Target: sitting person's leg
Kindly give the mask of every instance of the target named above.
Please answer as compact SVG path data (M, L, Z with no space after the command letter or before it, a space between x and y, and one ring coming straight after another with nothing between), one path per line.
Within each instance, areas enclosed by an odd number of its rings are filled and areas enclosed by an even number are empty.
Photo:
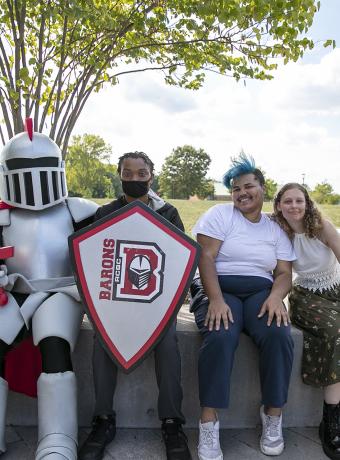
M340 286L321 292L314 292L299 286L294 286L289 297L290 308L292 323L303 331L304 343L301 372L304 383L317 387L323 387L324 391L323 418L320 424L319 433L323 449L327 456L340 458L340 344L339 336L340 324Z
M182 413L181 409L183 394L181 383L181 359L178 344L178 340L176 330L176 323L174 322L169 328L161 340L154 349L156 379L159 390L158 405L158 411L159 419L163 420L168 418L177 419L180 424L185 423L185 419Z
M118 369L116 365L105 349L103 347L99 339L97 333L94 338L92 363L93 367L93 373L95 396L95 403L94 416L108 416L110 415L115 417L115 413L113 409L113 399L117 383Z
M37 388L38 394L39 437L39 442L36 455L36 460L47 458L52 454L57 458L76 459L77 433L77 396L76 379L72 367L70 356L70 347L67 341L58 337L48 337L38 342L42 357L42 372L38 380Z
M221 323L220 329L209 331L208 327L204 325L209 303L206 301L202 301L200 306L195 309L195 319L199 330L203 337L203 341L200 349L198 362L199 384L199 391L200 403L202 408L201 417L199 424L200 431L198 452L199 458L203 460L207 458L219 460L223 458L219 443L219 425L217 413L217 408L227 408L229 404L230 380L234 357L234 354L238 344L243 325L242 303L237 297L223 292L224 301L228 304L232 311L234 323L230 323L227 330Z
M190 460L191 458L187 443L187 439L182 429L182 424L186 422L181 410L183 394L181 383L181 361L176 330L176 323L174 322L169 328L154 350L156 379L159 390L158 405L158 414L161 421L162 419L162 433L166 448L167 458L169 460L175 459Z
M71 298L61 293L57 293L45 300L34 314L32 322L33 339L35 344L39 346L41 352L43 371L39 377L37 386L38 400L38 445L36 455L36 460L40 460L49 457L71 460L77 460L77 437L78 431L77 408L77 389L76 378L72 368L70 353L74 350L83 314L80 304Z
M289 383L293 360L293 342L291 334L290 326L286 326L282 323L280 327L277 326L275 317L270 326L267 325L268 314L258 319L259 312L271 289L262 289L262 290L248 297L244 302L244 319L245 329L252 338L259 349L259 363L260 379L262 395L261 419L263 424L263 431L260 443L261 451L268 455L279 455L282 451L284 447L284 442L282 434L282 408L287 401Z

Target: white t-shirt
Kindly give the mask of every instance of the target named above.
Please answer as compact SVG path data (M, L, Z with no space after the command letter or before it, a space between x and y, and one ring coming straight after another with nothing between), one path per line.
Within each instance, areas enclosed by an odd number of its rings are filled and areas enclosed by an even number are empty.
M273 280L272 273L277 264L277 260L292 261L296 259L292 245L289 239L282 229L265 214L261 214L261 220L257 223L253 223L244 217L240 211L231 204L218 204L209 209L198 221L192 230L194 235L201 234L223 241L215 260L217 275L234 275L257 276Z

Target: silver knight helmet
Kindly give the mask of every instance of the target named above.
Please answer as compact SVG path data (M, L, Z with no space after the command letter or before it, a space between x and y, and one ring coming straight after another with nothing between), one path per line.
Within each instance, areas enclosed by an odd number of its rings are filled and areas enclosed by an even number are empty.
M147 285L152 274L152 270L149 258L143 255L136 255L132 260L128 268L128 277L132 284L139 289L143 289Z
M47 136L41 133L33 132L32 119L26 119L26 131L16 135L5 145L0 155L0 198L6 203L15 207L33 210L41 210L55 205L65 200L67 196L67 191L65 175L65 167L60 150L56 143Z

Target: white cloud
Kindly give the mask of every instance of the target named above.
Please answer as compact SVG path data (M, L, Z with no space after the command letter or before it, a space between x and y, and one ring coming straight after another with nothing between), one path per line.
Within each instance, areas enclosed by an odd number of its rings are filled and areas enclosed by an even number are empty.
M210 175L219 180L229 164L230 156L236 155L242 148L254 156L258 164L277 182L301 181L304 173L306 182L313 187L317 183L327 179L340 194L340 48L320 54L319 50L309 54L307 62L302 61L281 67L276 73L274 80L261 82L247 81L245 86L229 78L209 74L203 88L196 92L165 86L161 74L153 72L122 77L119 85L104 90L89 101L77 125L77 133L89 132L101 135L113 148L113 162L124 152L134 150L143 150L151 156L159 172L166 156L179 145L190 144L197 148L204 148L212 159Z
M130 82L125 82L122 86L125 98L137 102L148 104L170 113L178 113L192 110L196 108L196 102L193 93L174 87L167 87L153 75L149 74L147 78L136 76L130 76Z
M280 71L278 76L271 82L267 85L263 85L262 93L264 98L267 99L272 110L294 111L301 116L312 115L339 115L340 111L340 49L336 48L328 54L322 58L320 62L311 64L297 63L290 63Z

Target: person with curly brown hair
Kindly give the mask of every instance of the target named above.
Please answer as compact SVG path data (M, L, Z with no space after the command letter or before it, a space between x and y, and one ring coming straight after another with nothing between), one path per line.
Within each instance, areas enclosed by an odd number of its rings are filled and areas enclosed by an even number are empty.
M297 275L294 281L293 288L289 296L291 322L303 331L304 341L302 364L302 378L305 384L324 388L324 397L323 418L320 425L319 434L325 454L332 459L340 459L340 264L340 235L334 225L323 217L317 209L304 187L296 183L288 183L281 188L274 201L274 219L285 230L292 241L297 259L293 263L293 269Z

